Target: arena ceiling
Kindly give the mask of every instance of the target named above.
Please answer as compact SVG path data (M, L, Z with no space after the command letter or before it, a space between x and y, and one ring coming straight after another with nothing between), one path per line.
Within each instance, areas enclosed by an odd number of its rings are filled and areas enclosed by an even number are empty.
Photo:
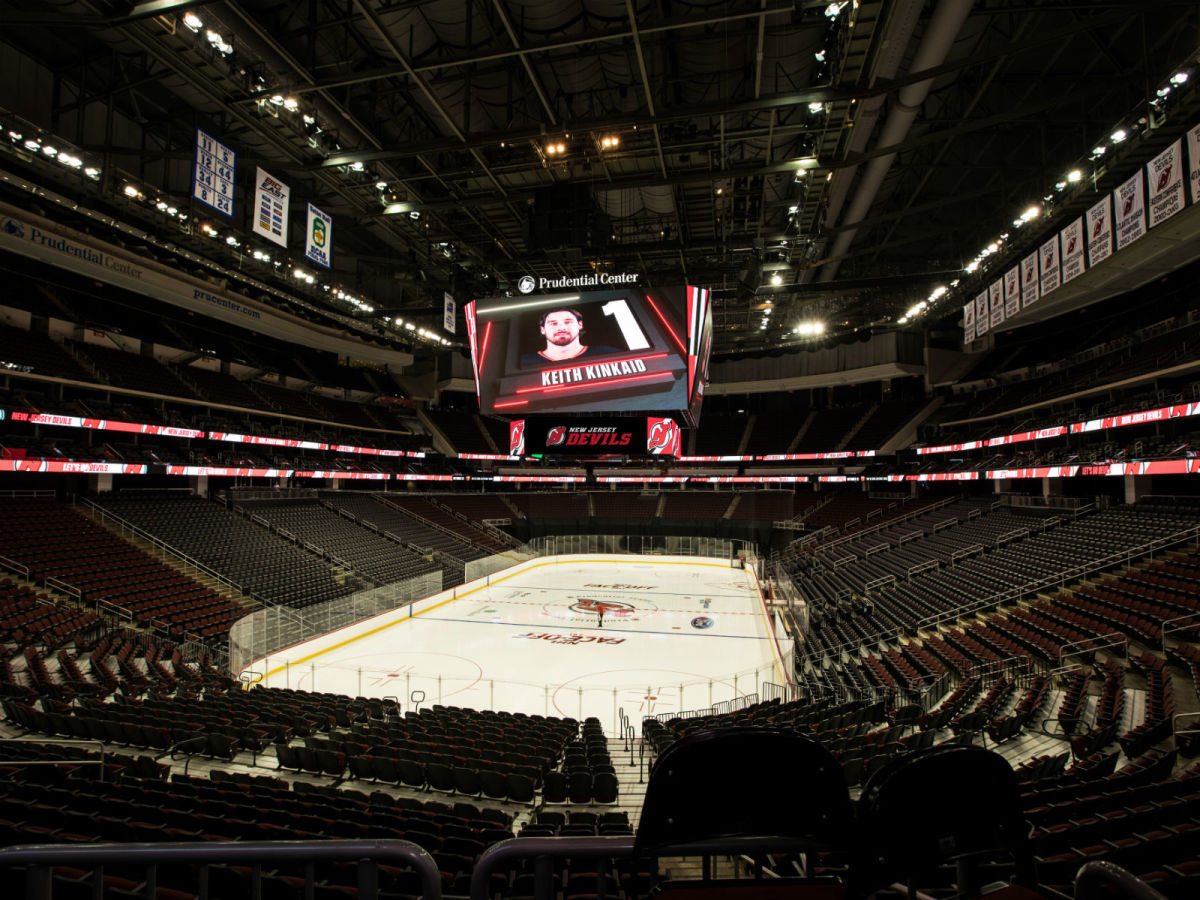
M433 319L445 288L461 300L510 290L521 275L579 275L595 270L640 271L654 284L689 282L714 289L718 353L757 351L796 342L798 322L820 320L834 337L892 328L936 288L966 278L923 323L952 316L972 286L963 268L1002 233L1016 247L1013 220L1034 204L1044 213L1023 228L1029 237L1195 123L1192 83L1177 83L1165 102L1156 92L1198 58L1200 15L1196 2L1124 0L720 0L304 0L0 0L0 41L55 73L50 128L125 171L187 197L194 128L199 125L239 149L239 166L261 165L334 215L336 267L387 312ZM1082 181L1055 190L1073 168L1082 170ZM137 129L113 128L109 108ZM1130 136L1118 145L1108 137L1119 126Z

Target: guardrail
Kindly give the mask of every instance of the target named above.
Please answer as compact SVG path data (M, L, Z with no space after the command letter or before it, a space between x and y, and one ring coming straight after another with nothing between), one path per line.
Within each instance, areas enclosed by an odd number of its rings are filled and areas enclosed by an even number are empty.
M0 556L0 567L14 573L27 580L29 580L30 571L28 566L16 562L6 557Z
M378 865L408 866L416 872L421 884L421 900L440 900L442 879L432 855L412 842L397 840L291 840L287 841L259 841L49 845L19 845L0 848L0 869L25 866L25 900L44 900L51 897L53 867L62 866L91 869L96 897L100 894L104 868L116 866L145 866L144 897L157 897L157 868L162 865L199 864L199 897L210 897L208 865L241 865L249 868L251 883L247 896L262 897L264 863L293 864L304 869L304 896L313 896L317 862L356 862L357 866L357 897L368 900L379 897Z
M79 497L77 501L91 510L93 514L112 522L120 528L151 544L165 554L168 554L210 577L237 595L259 601L258 597L244 590L242 586L216 570L127 520L109 511L87 498Z
M945 612L918 620L916 626L917 630L934 627L947 621L952 621L977 611L1023 597L1049 587L1060 587L1102 570L1124 564L1128 565L1136 558L1151 554L1155 551L1187 542L1200 536L1200 526L1194 526L1180 532L1122 551L1077 565L1070 568L980 599Z

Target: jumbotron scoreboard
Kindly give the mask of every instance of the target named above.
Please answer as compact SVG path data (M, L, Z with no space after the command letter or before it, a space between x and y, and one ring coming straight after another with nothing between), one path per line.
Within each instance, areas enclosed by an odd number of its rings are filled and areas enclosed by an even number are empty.
M527 415L615 413L625 416L636 413L678 416L689 428L696 425L707 381L712 339L712 316L708 290L690 286L651 288L631 286L604 290L494 298L472 301L464 310L481 413L517 419ZM568 349L577 355L559 359L545 328L565 317L579 334ZM603 432L593 432L599 448ZM565 333L557 338L565 342L574 335Z

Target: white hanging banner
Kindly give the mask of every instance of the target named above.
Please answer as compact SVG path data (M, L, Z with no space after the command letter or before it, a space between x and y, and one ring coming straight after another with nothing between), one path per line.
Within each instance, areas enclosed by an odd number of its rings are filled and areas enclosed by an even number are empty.
M1027 308L1038 300L1040 295L1038 273L1038 253L1035 251L1021 260L1022 300L1022 308Z
M990 303L990 327L994 330L1000 326L1005 320L1005 313L1001 280L998 279L989 286Z
M226 216L232 217L236 168L236 152L201 130L197 128L193 174L192 197Z
M974 300L963 306L963 318L964 344L969 344L974 340L976 335L975 328L975 307Z
M1040 292L1042 297L1054 290L1060 285L1059 251L1058 242L1058 235L1054 235L1042 245L1039 252L1041 273Z
M332 217L316 207L312 203L308 203L305 256L314 263L327 269L331 268L332 224Z
M1060 232L1062 282L1065 283L1082 274L1085 269L1085 244L1083 228L1083 219L1081 217L1074 220Z
M1115 210L1116 238L1116 249L1119 251L1145 234L1147 230L1143 186L1144 171L1140 169L1137 173L1117 188L1113 194Z
M975 314L976 330L977 336L981 336L989 330L989 322L990 318L988 302L988 294L986 290L977 295L975 299Z
M287 233L290 187L281 182L259 167L256 171L255 186L255 204L252 219L252 232L283 247L287 247Z
M1182 210L1184 203L1184 195L1182 153L1182 139L1176 141L1151 160L1146 167L1149 196L1149 227L1153 228Z
M1091 267L1095 266L1113 253L1113 240L1110 197L1106 195L1088 210L1086 214L1088 233L1088 258Z
M1200 124L1187 131L1189 154L1189 181L1191 188L1191 203L1200 202Z
M1020 271L1019 266L1014 266L1006 272L1003 279L1005 307L1005 319L1012 319L1021 309L1020 285Z
M450 293L444 291L443 300L444 308L443 329L453 334L456 330L456 304L454 299Z

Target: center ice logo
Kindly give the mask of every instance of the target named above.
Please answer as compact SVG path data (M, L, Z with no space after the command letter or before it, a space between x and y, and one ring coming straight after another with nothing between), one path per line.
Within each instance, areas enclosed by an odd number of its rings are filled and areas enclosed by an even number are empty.
M587 598L581 598L569 607L571 611L591 615L601 615L613 617L623 617L631 615L636 609L633 605L618 601L606 600L598 600Z

